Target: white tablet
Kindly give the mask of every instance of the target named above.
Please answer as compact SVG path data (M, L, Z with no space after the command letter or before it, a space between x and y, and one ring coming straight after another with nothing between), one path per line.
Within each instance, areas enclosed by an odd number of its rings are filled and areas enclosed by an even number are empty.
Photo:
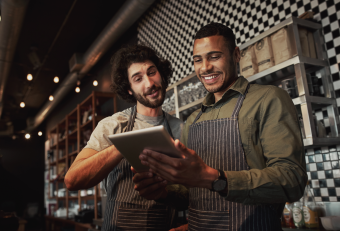
M172 157L182 157L178 151L171 140L171 137L162 125L149 128L117 134L109 135L108 138L112 143L128 161L134 168L137 172L148 171L148 167L141 164L139 157L142 151L146 148L165 154Z

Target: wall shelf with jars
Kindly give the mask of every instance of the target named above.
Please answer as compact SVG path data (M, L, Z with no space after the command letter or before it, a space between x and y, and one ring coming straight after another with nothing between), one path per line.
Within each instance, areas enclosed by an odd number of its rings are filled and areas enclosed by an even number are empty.
M260 84L269 84L278 86L287 91L296 106L300 119L304 144L305 148L309 148L332 145L340 143L339 130L339 117L335 95L333 87L325 45L321 30L321 25L317 23L293 17L291 17L240 46L241 54L240 69L241 75L245 76L249 82ZM194 111L199 108L206 94L206 90L197 78L195 73L193 73L167 88L166 99L163 106L163 110L185 121L188 116ZM248 66L245 60L250 63Z
M47 209L47 218L50 223L54 221L53 217L65 219L74 219L80 210L88 209L93 210L95 219L97 219L101 213L101 207L102 187L101 183L91 188L85 190L73 191L68 190L64 183L64 176L74 161L78 154L84 147L89 139L92 132L100 120L115 113L117 109L116 98L115 93L103 92L96 92L94 91L59 123L54 128L49 131L49 146L47 152L48 153L47 168L49 172L47 194L49 199L54 199L54 203L51 208Z

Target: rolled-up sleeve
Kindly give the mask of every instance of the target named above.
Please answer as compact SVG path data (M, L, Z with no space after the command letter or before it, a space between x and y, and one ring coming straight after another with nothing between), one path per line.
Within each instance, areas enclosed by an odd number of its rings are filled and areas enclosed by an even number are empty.
M246 153L246 158L251 170L237 171L225 171L228 179L228 192L226 200L248 204L293 202L301 198L303 195L307 179L303 142L297 116L296 109L289 95L284 91L275 87L269 87L262 100L257 119L255 118L250 122L251 132L256 131L256 134L249 135L249 142L253 144ZM262 169L254 168L255 163L260 159L264 161L264 166Z

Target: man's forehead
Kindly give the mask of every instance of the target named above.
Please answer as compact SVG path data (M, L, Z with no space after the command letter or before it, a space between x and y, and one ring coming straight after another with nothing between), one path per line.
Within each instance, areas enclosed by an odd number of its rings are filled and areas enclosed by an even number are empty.
M145 71L150 68L155 67L154 63L153 62L149 60L146 60L142 62L136 62L131 64L128 69L128 75L130 76L137 72L143 71L143 70Z
M214 51L220 51L222 52L227 46L226 47L226 42L223 36L218 35L214 35L214 36L207 37L195 40L193 50L193 55L202 55L209 52Z

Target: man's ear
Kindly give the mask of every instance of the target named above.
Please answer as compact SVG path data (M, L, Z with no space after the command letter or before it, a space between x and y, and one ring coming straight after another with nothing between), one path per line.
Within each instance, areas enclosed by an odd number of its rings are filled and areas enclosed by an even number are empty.
M128 90L128 92L131 96L132 95L132 91Z
M234 58L237 64L240 60L241 56L240 55L240 51L239 47L236 46L234 52Z

